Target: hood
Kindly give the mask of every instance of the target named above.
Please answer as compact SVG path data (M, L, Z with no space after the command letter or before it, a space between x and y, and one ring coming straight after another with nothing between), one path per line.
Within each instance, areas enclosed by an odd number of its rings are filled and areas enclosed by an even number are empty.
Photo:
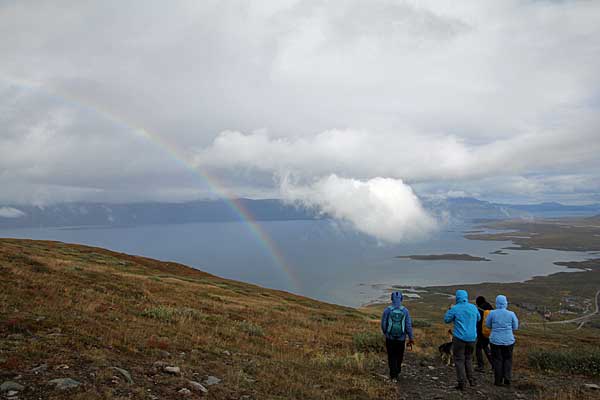
M502 295L498 295L496 298L496 308L499 309L503 309L507 308L508 302L506 296Z
M457 290L455 295L456 299L456 303L464 303L468 301L468 295L467 291L463 290Z
M396 307L400 306L402 302L403 296L401 292L393 292L391 296L392 304L395 308Z

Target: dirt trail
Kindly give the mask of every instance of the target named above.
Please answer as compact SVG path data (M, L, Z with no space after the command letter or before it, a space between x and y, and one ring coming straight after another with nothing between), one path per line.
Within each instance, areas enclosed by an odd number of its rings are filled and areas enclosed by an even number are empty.
M538 375L533 379L517 370L513 372L513 385L509 387L497 387L493 385L493 374L489 366L485 373L473 372L477 383L475 387L468 387L462 392L456 391L456 376L454 367L443 365L440 360L426 358L407 351L399 381L395 384L391 383L387 377L387 369L381 369L381 375L382 383L389 385L391 390L397 390L399 400L440 399L491 399L495 400L506 399L539 399L539 388L551 389L563 388L566 381L549 376L541 380ZM579 382L577 377L568 381L569 387L578 387L583 388L584 381Z

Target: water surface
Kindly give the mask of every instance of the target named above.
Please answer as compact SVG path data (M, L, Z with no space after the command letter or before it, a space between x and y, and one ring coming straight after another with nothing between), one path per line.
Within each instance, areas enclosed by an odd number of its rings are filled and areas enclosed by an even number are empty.
M269 235L285 259L286 266L281 265L244 223L237 222L142 226L119 228L51 228L0 230L0 237L43 239L91 245L162 260L176 261L220 276L293 292L326 301L353 306L363 304L381 296L389 286L421 286L466 283L523 281L538 275L546 275L566 269L555 265L554 261L579 261L590 257L589 253L548 250L529 251L519 250L503 250L507 255L489 254L511 244L510 242L477 241L464 239L462 232L476 228L471 225L455 226L439 232L426 240L396 245L383 244L374 239L345 228L330 220L312 221L271 221L258 223ZM398 255L461 253L487 258L492 261L422 261L393 258Z

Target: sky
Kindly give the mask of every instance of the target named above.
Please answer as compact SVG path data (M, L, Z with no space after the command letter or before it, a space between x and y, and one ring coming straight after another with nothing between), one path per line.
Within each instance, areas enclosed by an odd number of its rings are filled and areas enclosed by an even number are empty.
M523 203L553 201L576 204L600 201L600 1L467 0L463 1L349 0L345 1L295 0L259 1L54 1L0 0L0 204L44 204L69 201L183 201L217 196L206 175L233 197L280 198L310 205L344 217L344 205L356 203L350 215L366 208L394 212L396 202L413 211L403 225L425 217L419 210L419 198L427 196L472 196L488 200ZM427 222L417 230L427 231Z

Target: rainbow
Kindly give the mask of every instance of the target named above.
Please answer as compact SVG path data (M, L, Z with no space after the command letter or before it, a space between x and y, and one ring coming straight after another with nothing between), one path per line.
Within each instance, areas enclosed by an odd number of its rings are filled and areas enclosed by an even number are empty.
M111 111L100 106L76 97L69 93L62 92L33 81L0 74L0 78L23 88L39 90L46 94L76 107L90 111L121 127L143 138L167 154L175 161L190 171L209 187L212 193L224 200L228 206L242 221L252 235L279 270L284 273L292 290L299 291L301 286L300 282L293 269L272 239L251 213L240 200L231 194L224 184L206 171L194 166L182 152L168 142L161 136L137 124L132 123Z

